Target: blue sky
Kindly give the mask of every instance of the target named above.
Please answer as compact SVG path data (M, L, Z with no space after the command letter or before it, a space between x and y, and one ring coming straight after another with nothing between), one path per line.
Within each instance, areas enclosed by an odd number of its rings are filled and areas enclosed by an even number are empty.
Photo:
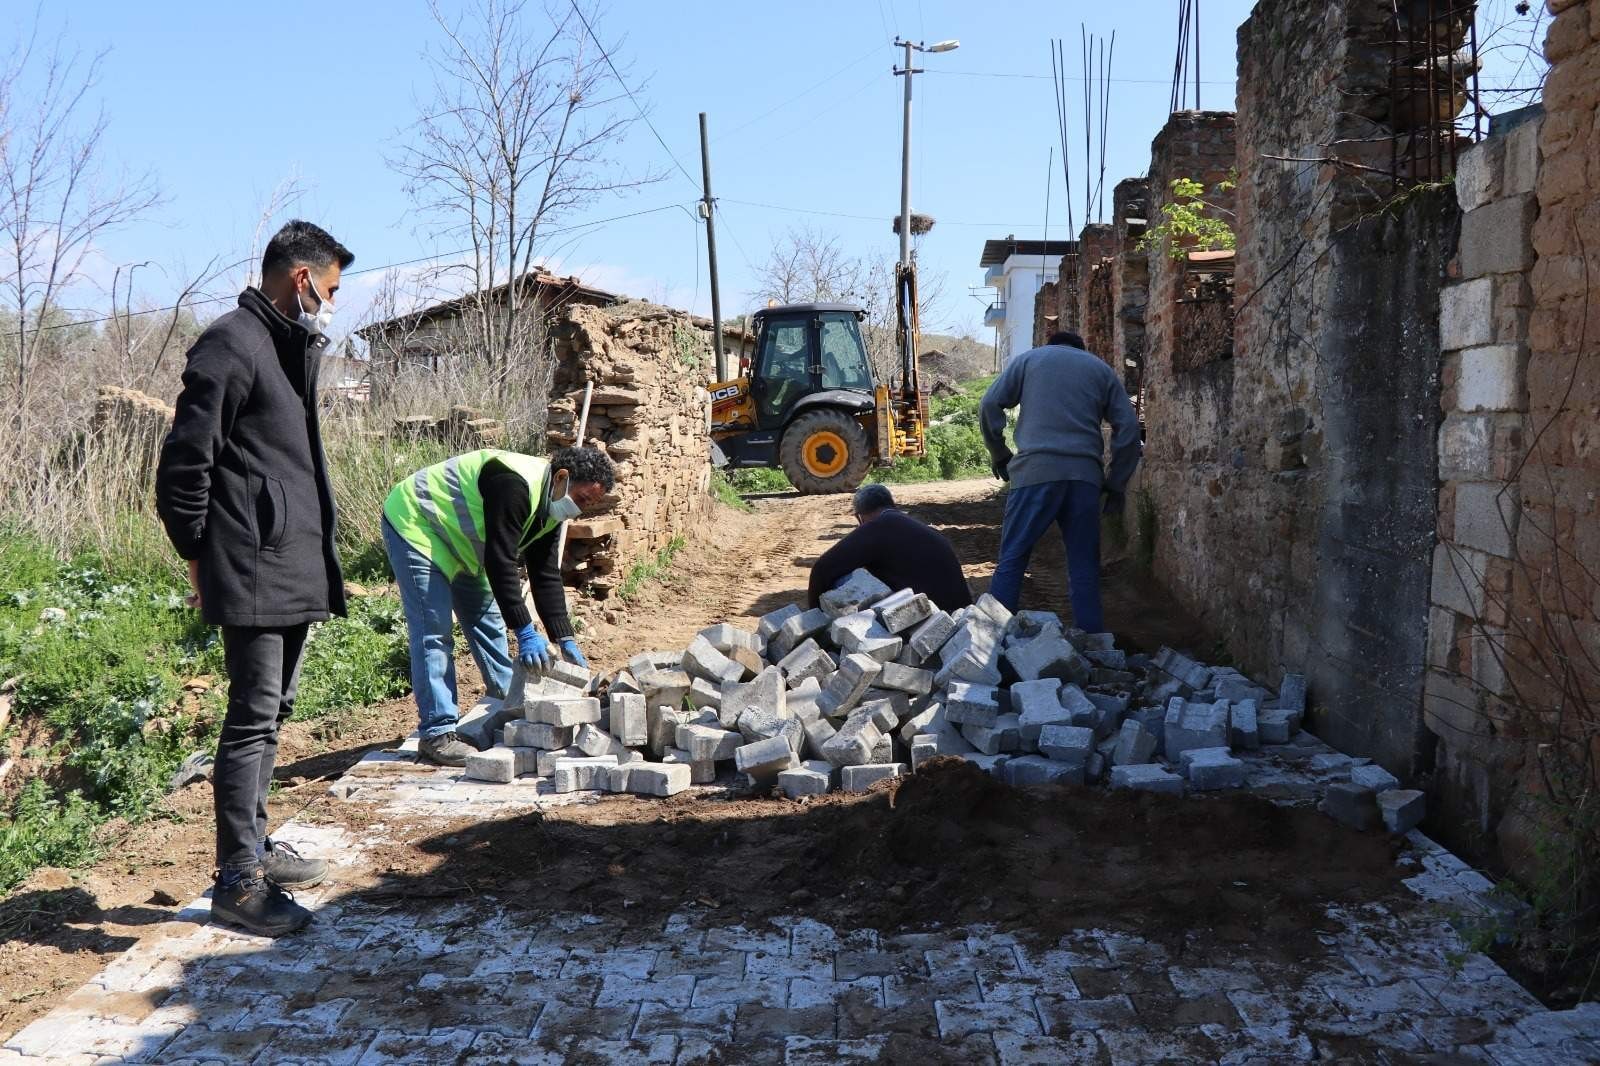
M665 179L594 206L563 224L694 201L699 195L697 111L710 113L724 313L751 307L752 268L788 228L805 225L833 235L851 252L896 251L888 219L898 210L901 85L890 73L893 35L962 41L957 52L924 57L916 85L913 203L940 221L921 246L922 270L946 274L945 297L926 329L976 329L982 305L966 291L981 280L977 257L987 237L1043 235L1047 173L1052 182L1050 236L1066 236L1060 166L1046 170L1057 136L1048 39L1065 37L1070 74L1079 75L1080 29L1116 38L1105 188L1147 167L1150 142L1166 115L1177 30L1177 0L1122 0L1114 4L916 0L668 4L615 0L600 14L601 35L616 41L631 84L671 152L697 182L686 180L643 125L636 125L617 154L630 169L657 168ZM112 264L153 260L162 269L140 275L150 301L169 302L183 274L218 254L237 257L248 247L260 205L291 174L305 191L292 212L325 225L356 252L361 269L451 250L417 227L399 177L386 164L429 81L420 52L438 36L421 0L349 0L287 8L167 0L135 5L115 0L78 0L45 8L44 25L60 27L84 50L108 48L99 89L110 123L106 148L112 166L153 170L167 201L151 218L104 239L99 258L107 280ZM685 212L673 208L596 227L560 247L557 265L593 284L709 312L703 231ZM1233 107L1234 31L1253 5L1247 0L1205 0L1201 33L1202 105ZM1082 86L1070 84L1076 221L1082 223ZM352 277L338 324L353 328L380 275Z

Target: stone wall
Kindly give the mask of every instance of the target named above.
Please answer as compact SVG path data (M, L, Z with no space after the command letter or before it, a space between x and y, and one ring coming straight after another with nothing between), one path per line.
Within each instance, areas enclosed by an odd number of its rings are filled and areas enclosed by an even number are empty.
M1064 281L1042 283L1034 298L1032 344L1036 347L1045 344L1050 334L1060 329L1068 329L1072 326L1061 324L1061 303L1060 294L1065 291L1066 285Z
M687 532L710 513L710 396L705 386L713 366L708 335L684 313L637 302L606 308L572 306L553 325L555 368L547 432L551 449L574 443L586 382L594 384L585 442L603 449L617 465L618 477L612 508L600 516L570 522L564 572L568 581L603 597L619 584L630 568Z
M1388 155L1372 113L1374 88L1387 85L1391 7L1385 0L1262 0L1239 32L1234 355L1182 370L1176 360L1175 301L1188 271L1170 259L1151 255L1146 347L1146 467L1140 478L1156 513L1155 571L1250 674L1275 677L1284 669L1309 675L1312 729L1345 751L1372 757L1404 778L1426 767L1421 705L1435 505L1434 435L1438 422L1438 290L1454 245L1457 213L1451 197L1421 192L1374 212L1375 197L1395 191L1342 157ZM1154 146L1148 218L1157 219L1169 179L1183 175L1211 184L1225 156L1219 143L1209 157L1186 142L1214 123L1219 140L1224 119L1178 115Z
M1146 336L1145 321L1148 299L1148 254L1139 246L1148 224L1148 181L1144 178L1131 178L1118 182L1113 191L1113 220L1116 253L1110 264L1110 284L1114 312L1111 347L1124 371L1125 379L1137 401L1140 395Z
M1458 280L1449 290L1443 320L1446 419L1438 441L1441 488L1430 633L1427 726L1438 738L1433 800L1446 814L1438 829L1453 847L1531 875L1561 849L1550 846L1565 828L1553 820L1597 785L1593 740L1600 715L1600 362L1595 342L1600 336L1600 211L1593 189L1600 178L1600 6L1581 0L1554 0L1544 52L1553 65L1545 83L1542 118L1532 117L1492 137L1462 158L1456 181L1464 216Z

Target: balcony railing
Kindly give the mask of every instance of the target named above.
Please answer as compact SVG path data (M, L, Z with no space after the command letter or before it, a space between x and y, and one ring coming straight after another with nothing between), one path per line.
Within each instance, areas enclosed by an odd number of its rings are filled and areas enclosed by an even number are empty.
M996 326L1002 324L1006 317L1006 302L1002 300L996 300L987 307L984 314L983 322L985 326Z

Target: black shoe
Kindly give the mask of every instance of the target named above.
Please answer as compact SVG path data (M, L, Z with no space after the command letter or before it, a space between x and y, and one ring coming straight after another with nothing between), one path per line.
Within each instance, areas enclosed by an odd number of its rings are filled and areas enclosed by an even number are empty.
M225 887L219 883L214 886L211 911L213 919L235 925L261 936L276 937L292 933L302 928L312 920L311 912L293 901L290 895L266 877L262 868L257 867L232 886Z
M327 863L323 859L302 857L292 845L268 837L265 842L266 850L262 863L265 877L283 889L296 889L309 888L318 884L327 876Z
M437 765L449 767L463 767L468 756L477 753L477 748L465 742L455 733L451 732L434 737L421 739L419 743L419 753L425 759Z

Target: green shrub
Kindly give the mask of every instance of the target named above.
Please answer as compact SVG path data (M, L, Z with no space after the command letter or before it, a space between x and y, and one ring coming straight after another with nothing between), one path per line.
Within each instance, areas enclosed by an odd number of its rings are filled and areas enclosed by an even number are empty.
M395 698L409 691L409 653L404 618L397 597L375 596L352 600L347 618L333 618L312 628L306 645L295 717L303 720Z
M713 495L719 502L739 510L747 512L753 511L751 505L744 500L730 479L729 475L722 470L713 470L711 478L711 491Z

